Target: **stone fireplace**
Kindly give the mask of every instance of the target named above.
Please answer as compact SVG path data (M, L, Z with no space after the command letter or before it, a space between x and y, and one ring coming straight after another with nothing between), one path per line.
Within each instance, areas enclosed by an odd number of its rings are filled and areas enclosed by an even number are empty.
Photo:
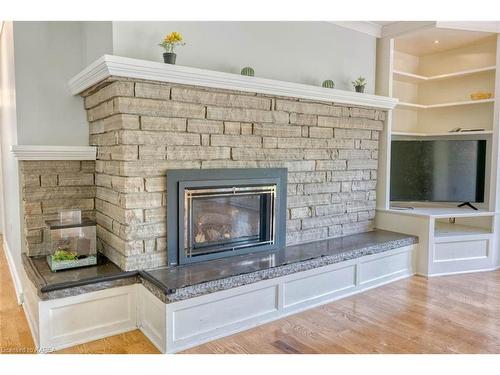
M281 249L285 242L286 196L286 169L267 169L245 168L239 169L183 170L167 170L167 230L169 234L167 251L169 265L177 265L254 252Z
M83 96L89 124L89 144L97 148L95 171L93 162L48 161L39 169L40 162L31 162L22 168L24 213L28 254L43 254L47 238L43 234L43 220L52 212L50 199L59 199L62 207L88 209L88 216L97 219L98 249L125 271L168 265L171 240L180 233L166 226L169 215L167 172L190 169L211 173L215 170L283 168L287 170L285 220L286 227L283 231L283 244L292 245L372 230L375 213L379 136L386 118L386 109L394 106L393 99L289 83L105 55L75 77L70 84L74 93ZM235 241L261 241L277 242L270 235L268 221L254 218L258 202L272 201L270 191L255 191L255 196L243 199L233 192L240 192L240 185L227 187L231 195L201 202L195 197L208 191L191 190L193 220L205 223L191 230L193 249L213 246L227 237ZM218 211L238 204L248 221L235 233L227 227L233 225L225 213L222 219ZM201 214L208 203L212 212ZM267 210L271 209L273 203L266 203Z

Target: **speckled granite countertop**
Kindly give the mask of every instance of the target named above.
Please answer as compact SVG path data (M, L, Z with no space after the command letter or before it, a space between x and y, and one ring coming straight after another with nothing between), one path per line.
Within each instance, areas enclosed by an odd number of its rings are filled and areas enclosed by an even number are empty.
M37 257L27 257L24 253L22 258L24 270L36 289L40 299L45 300L66 297L117 286L128 285L139 282L139 273L136 271L127 272L122 270L105 257L98 254L98 265L74 269L52 272L47 263L45 256Z
M368 255L374 254L417 243L417 237L410 235L380 230L370 232L286 247L286 249L269 253L259 253L219 259L196 264L176 267L166 267L141 272L144 286L164 302L170 303L218 291L232 288L267 279L274 278Z
M267 253L258 253L218 259L201 263L176 267L164 267L152 270L127 272L121 270L104 256L100 257L98 265L78 269L55 272L50 271L44 257L32 258L23 255L23 263L27 275L37 289L39 297L43 300L65 297L108 288L142 282L144 286L166 304L214 292L307 270L331 264L414 244L418 242L417 237L388 231L376 230L375 231L298 245L290 246L283 250Z

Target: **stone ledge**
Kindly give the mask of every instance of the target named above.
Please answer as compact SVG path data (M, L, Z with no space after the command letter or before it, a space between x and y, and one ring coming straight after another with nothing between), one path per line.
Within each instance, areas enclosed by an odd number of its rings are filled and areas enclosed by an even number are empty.
M26 274L34 286L41 300L47 300L67 297L109 288L137 283L139 280L137 271L123 271L105 257L100 254L98 258L98 265L76 269L57 272L51 272L44 257L29 257L23 254L22 261Z
M165 303L171 303L215 292L308 270L369 255L376 254L417 243L417 237L410 235L380 230L374 231L291 246L279 251L267 253L260 253L220 259L187 266L173 267L165 267L149 271L141 271L141 278L149 281L142 284Z

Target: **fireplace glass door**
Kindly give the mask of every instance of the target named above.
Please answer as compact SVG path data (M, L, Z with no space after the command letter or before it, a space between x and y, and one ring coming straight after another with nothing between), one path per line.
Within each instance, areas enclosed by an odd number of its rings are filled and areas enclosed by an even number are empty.
M275 207L276 185L264 186L247 186L204 188L185 188L184 193L184 254L186 258L203 257L213 257L216 253L225 252L233 252L250 247L273 244L275 239Z

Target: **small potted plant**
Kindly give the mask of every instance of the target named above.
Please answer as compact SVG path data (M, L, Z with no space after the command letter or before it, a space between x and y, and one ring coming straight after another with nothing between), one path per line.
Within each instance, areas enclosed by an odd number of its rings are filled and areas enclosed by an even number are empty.
M361 76L356 79L357 80L352 81L353 86L356 92L363 93L366 85L367 83L366 79L363 77Z
M164 39L159 45L163 47L167 51L163 54L164 62L170 64L175 64L176 59L176 55L174 52L175 47L185 45L182 35L178 32L174 31L167 35Z
M255 72L253 68L251 67L245 67L241 69L241 75L248 76L249 76L253 77L255 74Z
M335 88L335 83L331 80L325 80L324 82L323 80L322 87L325 88L331 88L331 89Z

